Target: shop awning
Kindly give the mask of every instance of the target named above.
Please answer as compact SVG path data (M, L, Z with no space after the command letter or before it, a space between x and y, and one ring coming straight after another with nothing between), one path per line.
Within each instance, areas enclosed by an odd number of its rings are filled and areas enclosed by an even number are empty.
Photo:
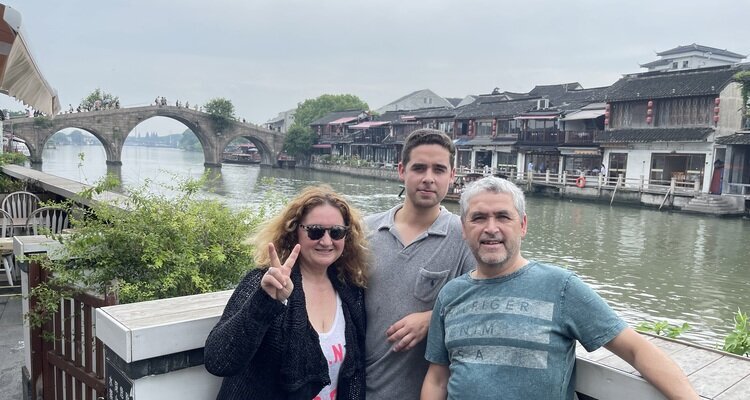
M0 3L0 13L2 17L0 21L0 92L15 98L27 105L48 115L53 116L61 109L57 93L44 78L34 60L20 31L21 21L21 15L15 10Z
M345 117L337 119L328 123L328 125L339 125L347 123L354 121L358 119L359 118L355 116L353 117Z
M556 114L552 115L524 115L513 118L516 120L553 120L557 118L558 118L559 114Z
M329 149L333 146L330 144L315 144L311 147L318 149Z
M574 112L560 119L560 121L583 120L590 119L594 119L604 115L605 111L603 109L599 110L582 110Z
M349 126L350 129L365 129L386 125L390 123L389 121L366 121L353 125Z

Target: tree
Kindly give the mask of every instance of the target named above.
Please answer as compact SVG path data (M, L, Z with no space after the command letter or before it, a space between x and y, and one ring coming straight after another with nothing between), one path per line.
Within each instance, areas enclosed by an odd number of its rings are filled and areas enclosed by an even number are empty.
M88 110L93 110L97 101L100 101L100 106L105 108L109 106L113 107L119 103L119 97L112 95L111 93L105 92L99 88L98 88L93 91L86 97L80 102L80 108Z
M746 122L749 117L750 119L750 110L748 107L748 102L750 98L750 71L741 71L734 75L733 78L734 81L740 84L741 88L742 104L742 128L745 128Z
M365 111L369 109L369 106L355 95L348 94L336 95L325 94L313 99L308 99L298 105L295 115L295 124L304 127L308 127L311 122L331 112L349 110L361 110Z
M295 124L287 131L284 144L284 150L289 154L297 156L309 154L316 139L315 135L309 127L305 127Z
M316 137L309 126L311 122L331 112L349 110L368 110L369 106L355 95L348 94L336 95L325 94L313 99L308 99L298 105L295 115L295 122L289 130L285 138L284 149L287 153L298 156L311 154L312 146L315 143Z
M204 106L205 112L210 115L216 129L220 132L228 128L231 121L235 120L234 114L235 110L232 101L225 98L215 98L208 101Z
M197 137L191 130L187 129L182 133L182 137L179 141L178 147L182 149L188 151L193 151L202 152L202 146Z

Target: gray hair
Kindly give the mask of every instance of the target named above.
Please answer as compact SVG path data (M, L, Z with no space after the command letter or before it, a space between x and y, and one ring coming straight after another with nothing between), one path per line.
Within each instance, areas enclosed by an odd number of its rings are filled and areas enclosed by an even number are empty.
M462 193L459 202L460 216L462 221L465 221L466 214L468 209L468 205L472 198L484 192L498 193L506 193L511 195L515 207L520 218L525 217L525 197L523 191L513 183L507 180L493 176L488 176L471 183L467 187Z

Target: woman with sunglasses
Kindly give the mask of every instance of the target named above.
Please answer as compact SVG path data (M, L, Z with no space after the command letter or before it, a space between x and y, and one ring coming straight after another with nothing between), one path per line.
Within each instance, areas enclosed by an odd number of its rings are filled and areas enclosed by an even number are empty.
M369 263L365 234L360 214L328 186L308 187L287 205L281 213L263 225L255 239L256 248L255 261L260 268L250 271L240 283L229 300L220 320L208 336L204 352L207 371L224 378L217 400L235 399L365 399L364 341L365 323L363 289L366 283L366 267Z

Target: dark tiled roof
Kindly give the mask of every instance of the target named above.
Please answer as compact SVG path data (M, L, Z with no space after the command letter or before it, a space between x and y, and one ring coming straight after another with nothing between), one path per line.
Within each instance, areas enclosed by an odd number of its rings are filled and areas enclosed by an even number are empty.
M445 100L446 100L450 103L455 107L464 99L461 98L445 98Z
M624 76L610 87L606 94L606 101L620 101L697 96L718 95L725 86L730 83L733 75L742 69L740 67L722 66L717 67L669 72L656 71Z
M714 55L720 55L730 57L741 58L745 58L745 56L740 54L728 51L725 49L720 49L707 46L699 45L694 43L690 45L679 46L656 54L659 56L666 56L670 55L683 53L691 51L700 51L706 53L711 53Z
M743 145L750 145L750 131L743 131L732 135L721 137L716 139L716 144Z
M455 118L457 111L456 109L442 108L436 108L434 109L419 110L411 113L415 118L419 119L442 118Z
M310 123L310 125L325 125L331 122L341 118L348 117L355 117L364 112L363 110L347 110L341 111L331 112L316 120Z
M492 101L491 96L480 97L474 102L456 109L456 119L494 118L511 118L528 111L532 110L536 105L536 99L507 100L503 101Z
M667 142L700 142L705 141L706 137L713 132L713 128L647 128L645 129L618 129L605 131L599 134L595 142L600 143L626 143Z
M656 67L669 64L673 61L670 59L660 59L662 60L658 60L651 62L643 64L640 64L641 67L648 68Z
M589 104L599 102L603 102L609 87L597 87L599 88L582 89L565 92L556 99L550 99L551 106L553 106L563 111L570 111L577 110Z
M551 85L538 85L533 88L528 94L531 96L545 96L551 99L556 98L564 94L565 92L572 91L582 88L579 82L568 83Z

